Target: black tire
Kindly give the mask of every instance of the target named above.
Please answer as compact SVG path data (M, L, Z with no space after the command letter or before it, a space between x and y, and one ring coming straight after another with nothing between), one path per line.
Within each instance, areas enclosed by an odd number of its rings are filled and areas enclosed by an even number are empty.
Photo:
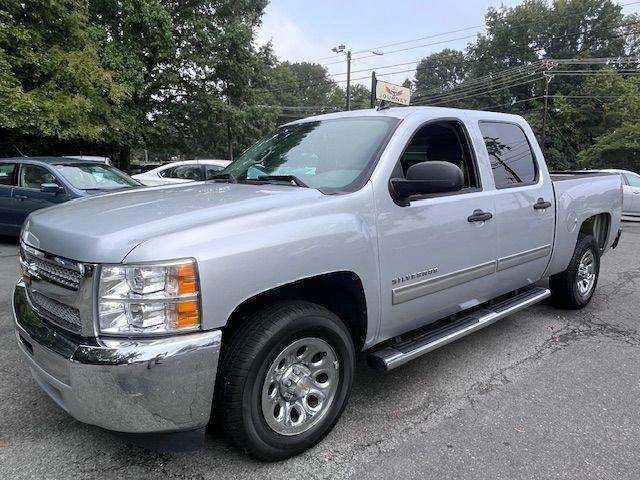
M351 336L341 320L326 308L312 303L300 301L278 303L256 312L239 327L223 347L216 384L215 403L216 414L225 436L238 448L263 461L277 461L299 454L321 441L331 430L337 422L345 407L350 393L355 363L355 352ZM285 435L278 433L267 424L262 408L263 385L273 363L281 352L296 341L311 337L321 339L330 345L338 360L338 376L336 393L319 422L306 431L296 435Z
M596 239L591 235L584 235L579 237L575 250L568 267L565 271L550 277L549 282L550 288L552 292L552 299L555 304L560 307L570 309L580 309L586 306L590 301L595 291L598 281L600 269L600 250ZM595 278L593 284L587 293L580 293L578 286L578 279L580 262L587 253L590 251L593 258L593 271Z

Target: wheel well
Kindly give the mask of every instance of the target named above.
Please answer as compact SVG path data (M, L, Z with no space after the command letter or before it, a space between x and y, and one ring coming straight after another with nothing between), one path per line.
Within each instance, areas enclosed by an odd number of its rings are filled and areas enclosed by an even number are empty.
M326 274L307 278L287 284L259 294L246 300L235 309L223 331L223 336L229 335L243 323L251 314L264 307L275 302L285 300L302 300L312 302L323 306L338 316L344 323L350 333L357 351L361 350L365 342L367 330L367 315L365 295L361 280L355 273L346 271Z
M582 236L589 234L594 236L601 250L604 250L609 236L610 224L610 215L607 213L601 213L588 218L581 225L579 234Z

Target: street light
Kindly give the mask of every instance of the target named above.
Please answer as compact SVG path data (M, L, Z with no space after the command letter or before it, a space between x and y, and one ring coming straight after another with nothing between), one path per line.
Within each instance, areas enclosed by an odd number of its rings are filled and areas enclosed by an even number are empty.
M349 111L350 109L350 81L351 59L351 50L346 51L347 61L347 78L346 83L347 81L346 88L346 110ZM332 51L336 53L344 53L347 47L343 44L341 44L332 48Z

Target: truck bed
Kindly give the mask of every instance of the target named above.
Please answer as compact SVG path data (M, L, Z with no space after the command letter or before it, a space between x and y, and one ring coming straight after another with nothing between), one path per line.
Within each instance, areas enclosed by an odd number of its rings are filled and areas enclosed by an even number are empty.
M602 225L603 231L609 231L607 238L600 239L603 253L610 248L614 241L620 228L620 221L622 209L622 179L618 173L586 171L564 171L550 173L554 189L556 214L556 232L552 257L547 270L547 276L564 271L570 261L580 232L579 227L586 220L597 215L607 225Z
M551 171L550 175L553 182L557 182L577 179L581 179L595 177L615 175L619 175L619 174L611 172L580 171L572 171L569 170L565 171Z

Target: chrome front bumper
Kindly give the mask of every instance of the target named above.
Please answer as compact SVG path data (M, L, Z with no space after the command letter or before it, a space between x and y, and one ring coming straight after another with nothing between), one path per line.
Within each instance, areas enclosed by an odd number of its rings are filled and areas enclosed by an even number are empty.
M101 339L79 337L53 326L35 312L29 301L22 279L16 286L13 298L13 309L18 343L28 362L34 379L55 402L77 420L115 431L133 433L173 432L199 429L209 422L222 333L218 330L153 339Z

